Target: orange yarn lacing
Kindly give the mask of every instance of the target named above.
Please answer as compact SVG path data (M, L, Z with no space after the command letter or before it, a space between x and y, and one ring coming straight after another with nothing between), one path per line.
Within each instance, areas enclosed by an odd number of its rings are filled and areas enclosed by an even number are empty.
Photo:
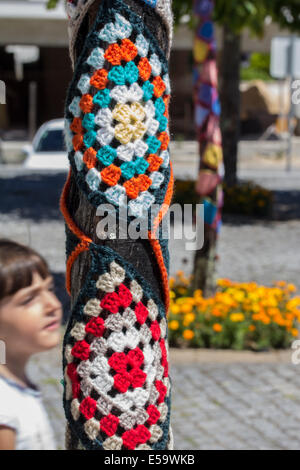
M71 170L70 168L60 199L60 209L65 219L66 223L69 228L81 241L76 247L73 251L68 258L66 268L66 287L67 291L71 296L71 269L73 264L77 258L80 253L88 250L89 246L92 241L92 239L88 237L77 227L70 214L67 208L66 202L70 187Z
M168 314L169 304L169 286L168 275L159 241L156 237L156 232L158 227L169 208L173 193L173 187L174 181L172 164L170 162L170 179L163 204L161 209L154 221L152 230L148 232L148 237L157 261L161 274L166 312ZM66 287L67 291L71 296L71 271L73 264L79 255L81 253L88 250L92 239L88 237L77 227L70 214L67 207L67 198L70 188L71 170L70 168L60 199L60 209L63 215L68 228L81 240L67 259L66 272Z

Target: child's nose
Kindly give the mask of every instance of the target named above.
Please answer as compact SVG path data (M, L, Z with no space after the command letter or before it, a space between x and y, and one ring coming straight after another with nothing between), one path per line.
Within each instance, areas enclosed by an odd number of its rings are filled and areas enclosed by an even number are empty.
M45 291L44 296L45 306L46 304L47 309L47 313L51 313L55 310L57 310L61 308L61 304L60 302L54 293L49 291Z

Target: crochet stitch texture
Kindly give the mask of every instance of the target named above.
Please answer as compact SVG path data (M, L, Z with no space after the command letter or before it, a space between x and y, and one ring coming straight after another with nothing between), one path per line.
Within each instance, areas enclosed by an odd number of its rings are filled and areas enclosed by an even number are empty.
M69 21L68 31L69 35L69 42L70 56L73 67L75 66L75 44L80 25L88 10L95 0L65 0L65 7L68 15ZM143 3L155 9L163 21L168 33L169 42L167 57L169 57L173 34L173 18L171 4L171 0L139 0Z
M160 238L160 225L170 203L173 189L173 180L169 154L168 108L170 93L167 60L155 39L137 15L121 0L104 1L77 63L67 97L65 115L65 137L71 169L61 197L61 209L66 221L67 245L67 290L71 292L71 270L76 257L83 251L89 251L91 266L73 309L65 335L63 347L64 391L64 406L69 426L78 439L80 448L109 450L136 449L169 449L173 447L170 419L171 385L168 368L168 253L166 241ZM67 204L71 171L74 175L78 189L84 193L91 204L96 207L103 203L111 203L117 211L127 206L129 221L145 215L150 223L150 210L155 202L160 208L148 233L149 240L159 267L164 293L164 305L158 298L150 285L134 267L110 248L97 245L76 226L68 211ZM158 7L162 3L144 1Z

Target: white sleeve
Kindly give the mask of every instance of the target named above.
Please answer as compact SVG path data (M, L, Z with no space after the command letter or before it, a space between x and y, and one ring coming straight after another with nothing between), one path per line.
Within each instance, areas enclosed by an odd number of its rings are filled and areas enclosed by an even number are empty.
M1 386L0 389L0 426L6 426L11 428L17 431L19 426L19 422L17 410L14 401L15 396L14 393L9 393L9 389L5 386Z

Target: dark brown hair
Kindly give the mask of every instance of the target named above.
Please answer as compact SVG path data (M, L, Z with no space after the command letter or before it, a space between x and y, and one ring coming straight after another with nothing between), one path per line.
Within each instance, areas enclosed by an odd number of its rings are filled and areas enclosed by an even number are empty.
M14 295L18 290L31 286L33 279L33 273L37 272L43 279L47 278L50 274L48 265L44 258L31 248L8 239L0 239L0 300L7 296Z

